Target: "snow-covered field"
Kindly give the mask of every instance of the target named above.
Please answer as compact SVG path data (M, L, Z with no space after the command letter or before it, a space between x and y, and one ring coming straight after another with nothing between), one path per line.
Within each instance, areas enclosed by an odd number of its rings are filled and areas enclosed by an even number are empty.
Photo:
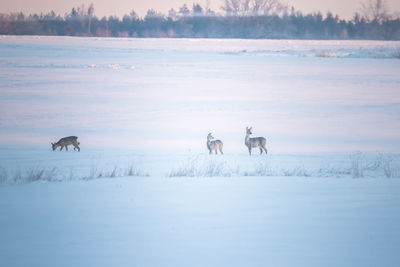
M400 261L399 249L400 245L399 195L400 185L398 179L338 179L263 177L241 178L189 178L126 177L115 179L98 179L86 182L48 183L35 183L16 186L0 187L0 220L1 232L0 253L2 266L321 266L376 266L397 267Z
M395 57L400 48L400 42L351 41L297 41L235 40L149 39L111 39L52 37L2 37L0 41L1 120L0 143L26 146L48 147L62 136L77 135L84 148L122 148L156 152L165 151L172 153L193 151L204 152L207 133L213 132L214 137L224 140L226 154L245 153L244 140L246 126L253 126L254 136L267 136L270 153L315 152L387 152L398 153L400 149L399 96L400 79L399 74L400 60ZM348 57L326 56L339 54L346 49Z
M0 36L0 266L350 266L394 267L400 265L400 116L400 42L354 41L232 40L169 39L140 39ZM245 126L253 126L254 136L266 136L269 155L258 155L258 150L250 157L244 144ZM67 135L78 135L82 152L52 151L50 144ZM224 155L208 155L205 138L209 132L224 142Z

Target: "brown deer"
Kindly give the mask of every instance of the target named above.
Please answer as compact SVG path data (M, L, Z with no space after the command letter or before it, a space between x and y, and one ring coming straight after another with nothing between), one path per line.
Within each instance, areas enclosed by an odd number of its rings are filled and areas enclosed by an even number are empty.
M70 137L65 137L60 139L59 141L55 143L51 143L53 151L58 147L60 146L60 152L65 146L66 151L68 151L68 145L72 145L74 146L74 150L78 149L78 151L80 151L79 144L80 144L77 140L78 137L74 136L68 136Z
M214 138L210 132L207 136L207 147L209 150L209 154L212 154L212 151L215 151L215 154L219 154L216 152L219 150L222 155L223 153L222 149L223 147L223 142L220 140L210 141Z
M246 127L246 131L245 144L248 148L250 156L251 154L251 148L253 147L257 147L260 149L260 153L261 155L264 150L266 155L267 154L266 143L266 138L262 137L249 138L252 133L251 131L252 127L248 128L249 127Z

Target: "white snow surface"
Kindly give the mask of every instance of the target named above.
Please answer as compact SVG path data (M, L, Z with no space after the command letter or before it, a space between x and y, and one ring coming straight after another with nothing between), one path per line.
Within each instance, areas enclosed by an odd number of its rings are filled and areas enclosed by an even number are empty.
M390 267L400 266L400 119L400 55L400 42L348 41L142 39L0 36L0 266L191 266ZM245 126L253 126L254 136L266 136L269 155L260 155L256 148L249 157L244 141ZM68 135L77 135L82 151L52 151L50 143ZM205 138L209 132L224 142L224 155L208 155Z
M3 36L0 40L0 124L0 145L26 145L44 147L64 136L77 135L83 147L109 148L123 148L171 152L204 151L207 133L212 132L215 138L223 140L226 153L244 153L245 126L253 126L253 136L266 136L269 150L274 153L299 152L387 152L398 153L400 149L400 124L398 115L400 111L400 42L362 41L327 41L200 39L141 39Z
M125 177L114 179L98 179L90 181L75 181L63 183L36 183L13 186L0 186L0 255L3 266L297 266L333 266L376 266L397 267L400 261L398 250L400 246L400 184L398 179L332 179L288 177L180 178Z

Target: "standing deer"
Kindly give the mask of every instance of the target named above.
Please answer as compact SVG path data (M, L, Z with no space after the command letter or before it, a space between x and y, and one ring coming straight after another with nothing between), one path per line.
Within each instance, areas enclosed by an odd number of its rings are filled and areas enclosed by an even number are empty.
M252 127L248 128L249 127L246 127L246 131L245 144L248 148L250 156L251 154L251 148L253 147L257 147L260 149L260 153L261 155L264 150L266 155L267 154L266 143L266 138L262 137L249 138L252 133L251 131Z
M59 141L55 143L51 143L53 151L58 147L60 146L60 152L65 146L66 151L68 151L68 145L72 145L74 146L74 150L78 149L78 151L80 151L79 144L80 144L77 140L78 137L74 136L68 136L70 137L65 137L60 139Z
M214 138L210 132L207 136L207 147L209 150L209 154L212 154L212 151L215 151L215 154L219 154L217 153L218 149L222 155L223 153L222 149L223 147L223 142L220 140L211 141L211 139L215 139Z

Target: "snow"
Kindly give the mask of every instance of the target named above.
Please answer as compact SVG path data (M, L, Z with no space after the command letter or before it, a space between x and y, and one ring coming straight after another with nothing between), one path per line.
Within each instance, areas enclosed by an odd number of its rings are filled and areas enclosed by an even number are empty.
M218 139L223 140L227 153L242 153L246 126L253 126L254 136L267 136L269 150L274 153L309 152L398 152L400 148L398 115L399 111L400 61L390 55L400 42L356 41L226 40L78 38L64 37L6 37L0 38L1 59L0 70L2 96L0 100L1 120L0 143L43 147L67 135L77 135L83 147L110 148L124 148L173 152L204 151L204 136L211 132ZM355 57L320 57L321 51L338 54L343 49L363 55ZM385 55L381 57L369 56L375 50Z
M5 266L132 266L334 266L382 266L393 267L399 264L400 229L399 196L400 184L398 179L336 179L271 177L265 178L160 178L127 177L114 179L98 179L86 182L82 181L62 183L38 183L0 188L0 223L1 229L0 255Z
M365 41L335 41L176 39L142 39L0 36L0 257L2 266L326 266L398 266L400 262L400 178L400 123L398 115L400 111L399 42ZM269 155L260 155L256 148L250 157L244 142L245 126L253 126L254 136L266 136ZM81 151L52 151L50 143L69 135L78 135ZM224 142L224 155L208 155L205 138L209 132Z
M259 155L257 150L251 157L246 153L238 154L210 155L206 153L191 152L174 154L133 151L126 149L81 149L81 152L73 151L71 147L68 152L53 151L49 148L12 147L13 148L2 147L0 155L0 181L4 184L18 184L39 181L64 181L91 180L96 178L109 177L113 178L126 176L139 177L244 177L272 177L276 176L289 177L309 177L332 178L373 178L377 179L400 178L400 154L380 154L355 152L350 154L344 153L294 153Z

